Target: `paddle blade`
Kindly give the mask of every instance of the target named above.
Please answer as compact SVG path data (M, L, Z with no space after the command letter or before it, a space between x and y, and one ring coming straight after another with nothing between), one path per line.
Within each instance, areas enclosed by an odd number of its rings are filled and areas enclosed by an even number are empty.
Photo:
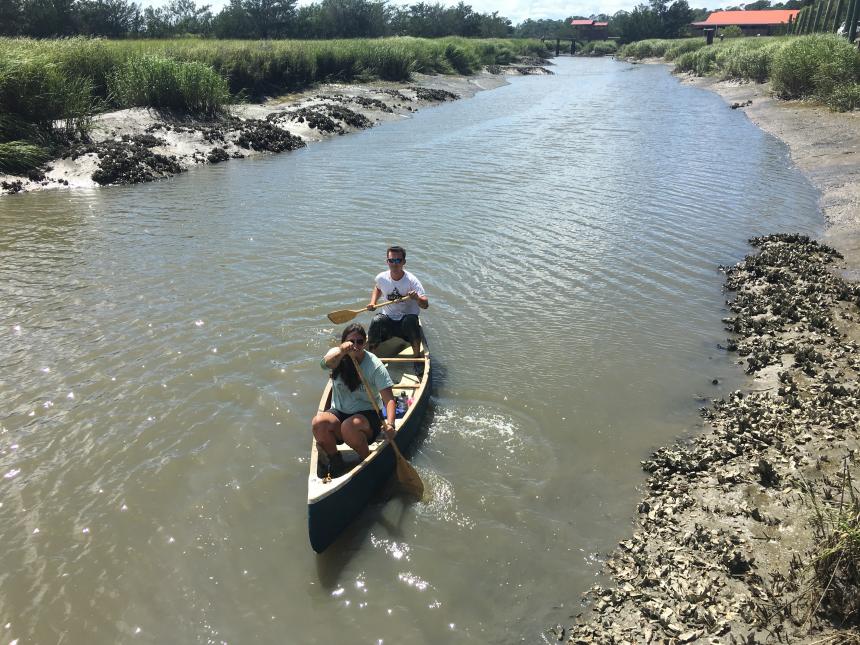
M332 322L336 324L341 324L353 319L357 314L357 312L350 310L338 310L328 314L328 319Z
M407 494L419 501L423 499L424 491L424 485L417 472L411 464L398 452L396 462L396 478L400 489Z

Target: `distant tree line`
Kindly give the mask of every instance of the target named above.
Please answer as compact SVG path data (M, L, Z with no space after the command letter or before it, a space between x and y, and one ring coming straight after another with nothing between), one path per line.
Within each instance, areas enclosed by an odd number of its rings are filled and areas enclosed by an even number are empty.
M399 35L422 37L458 36L488 38L496 37L557 38L575 37L578 33L569 23L574 18L585 18L608 22L609 33L623 43L649 38L671 38L689 35L689 23L705 19L711 11L691 8L686 0L652 0L629 11L624 10L611 15L571 16L563 20L527 20L514 27L510 20L496 12L480 14L462 1L453 6L423 2L396 7L385 0L323 0L298 8L296 0L232 0L215 14L209 5L198 5L195 0L171 0L165 7L143 7L132 0L0 0L0 35L42 37L85 35L116 38L135 37L161 38L183 36L260 39L281 38L323 39L340 38L368 38ZM757 0L731 9L802 8L813 0L793 0L772 4L770 0Z
M216 14L209 5L199 5L193 0L172 0L164 7L144 7L131 0L0 0L0 35L12 36L51 37L77 35L163 38L189 35L202 37L266 39L273 38L297 38L316 39L374 37L400 35L423 37L457 36L490 38L512 36L514 30L511 21L497 13L479 13L463 2L450 7L422 2L406 6L392 6L385 0L324 0L298 8L296 0L232 0Z

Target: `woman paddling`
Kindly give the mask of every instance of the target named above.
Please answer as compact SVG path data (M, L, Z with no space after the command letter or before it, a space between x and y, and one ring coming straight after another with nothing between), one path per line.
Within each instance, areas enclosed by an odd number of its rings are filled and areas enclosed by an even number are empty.
M346 327L341 336L341 344L327 352L321 362L323 369L331 369L332 387L331 408L318 413L312 420L312 431L318 447L319 457L317 475L324 478L326 474L336 478L348 470L336 446L340 443L345 443L356 452L361 461L369 455L368 445L375 440L382 426L382 421L374 410L350 356L356 359L366 380L378 394L376 403L379 408L384 401L388 421L384 425L385 433L391 441L394 437L395 402L392 390L393 382L385 366L375 355L365 350L367 334L362 325L355 323Z

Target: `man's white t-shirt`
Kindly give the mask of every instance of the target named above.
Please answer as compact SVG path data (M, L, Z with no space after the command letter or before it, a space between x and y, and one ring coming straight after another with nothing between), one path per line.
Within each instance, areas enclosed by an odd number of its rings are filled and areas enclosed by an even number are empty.
M426 295L423 287L418 279L408 271L404 271L403 277L395 282L392 278L389 271L383 271L376 276L375 283L382 293L382 297L378 300L377 304L381 305L384 300L391 300L405 297L409 292L414 290L418 295ZM420 310L417 300L410 300L405 302L386 306L380 310L393 320L400 320L406 315L418 315Z

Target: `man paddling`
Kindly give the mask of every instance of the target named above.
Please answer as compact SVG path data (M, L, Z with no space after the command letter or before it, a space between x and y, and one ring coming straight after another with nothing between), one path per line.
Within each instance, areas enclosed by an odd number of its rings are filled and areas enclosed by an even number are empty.
M419 323L419 310L429 308L429 302L421 282L412 274L405 270L406 258L406 250L399 246L392 246L387 249L387 260L388 270L381 272L376 276L374 285L367 310L373 311L380 307L384 310L373 318L368 331L369 350L373 352L378 345L393 336L401 337L412 346L414 356L421 357L420 349L421 339ZM409 300L400 303L387 305L377 303L380 297L389 301L408 296ZM415 362L420 375L423 371L423 362Z

